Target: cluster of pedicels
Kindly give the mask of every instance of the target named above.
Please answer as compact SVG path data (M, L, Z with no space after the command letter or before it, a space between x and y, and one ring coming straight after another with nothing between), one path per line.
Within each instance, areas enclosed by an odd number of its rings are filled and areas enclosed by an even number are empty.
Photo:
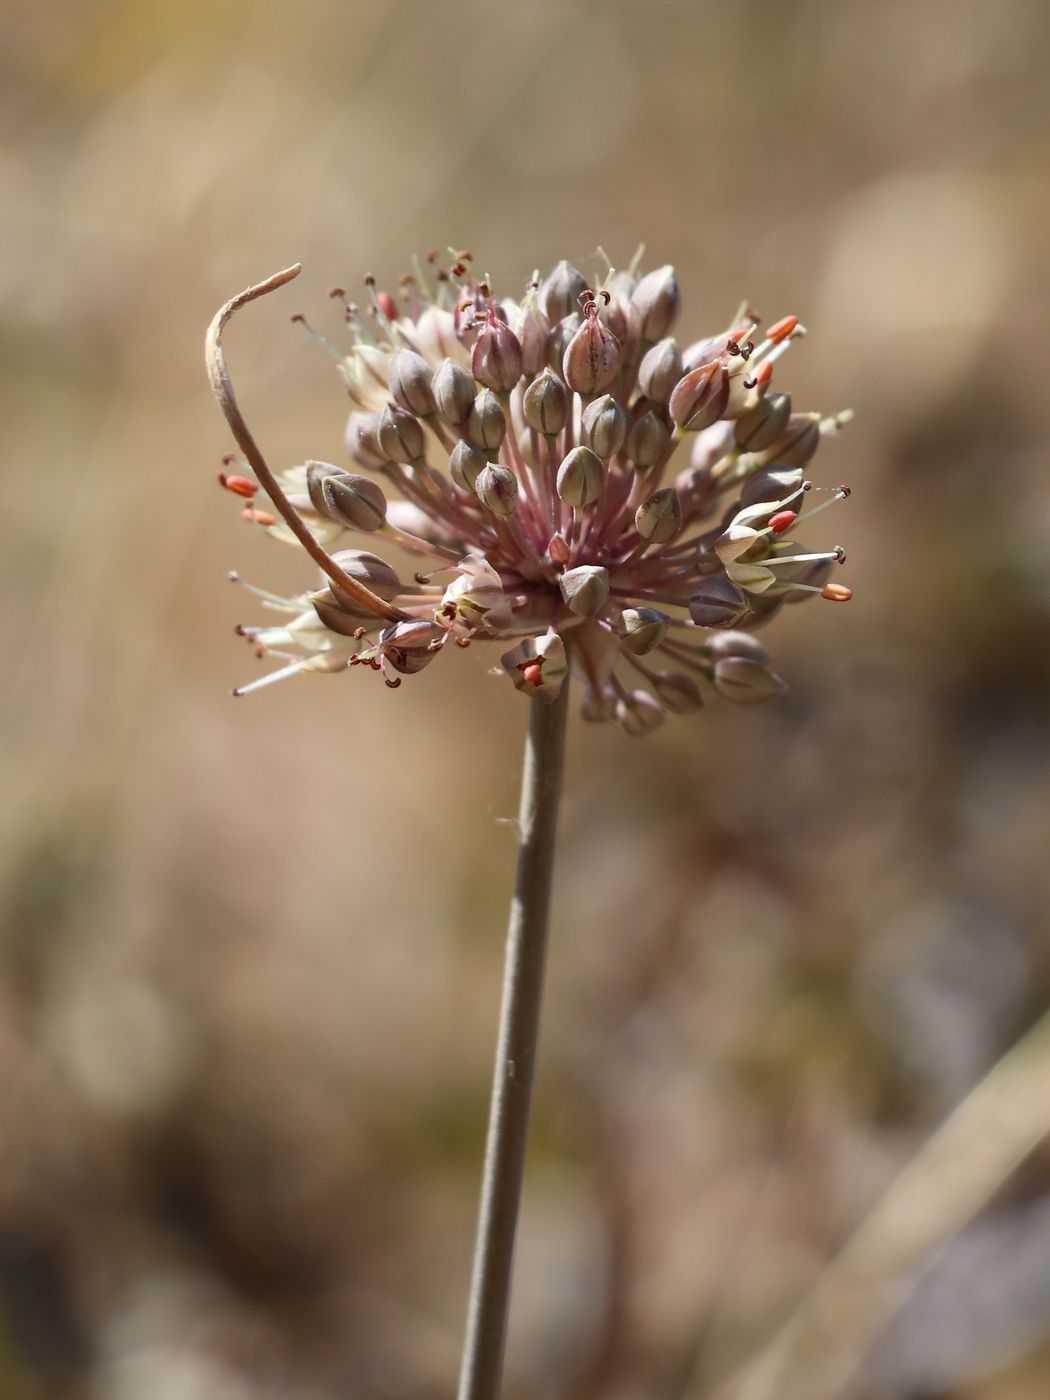
M633 736L702 705L705 687L738 704L764 701L785 689L755 632L786 604L817 597L846 602L851 590L828 580L844 556L840 548L811 552L795 539L796 524L850 494L841 486L818 496L805 472L822 438L834 434L850 414L794 413L790 395L771 390L775 364L805 329L792 315L761 331L759 317L745 305L722 331L681 347L673 335L682 304L674 268L614 270L595 289L566 261L530 281L520 302L496 297L489 279L475 277L468 253L456 253L447 266L434 254L401 281L398 301L367 277L363 308L337 289L352 343L344 353L329 346L353 404L345 440L356 471L315 460L290 468L277 481L326 562L322 586L291 599L252 589L284 619L272 626L238 628L262 656L278 657L284 665L234 692L242 695L294 674L372 669L394 688L449 647L498 642L503 670L521 692L553 700L570 668L582 683L584 717L616 720ZM243 462L228 457L219 482L246 501L244 517L277 538L297 542ZM347 534L396 545L421 565L408 579L374 550L345 545ZM684 441L689 462L671 472Z

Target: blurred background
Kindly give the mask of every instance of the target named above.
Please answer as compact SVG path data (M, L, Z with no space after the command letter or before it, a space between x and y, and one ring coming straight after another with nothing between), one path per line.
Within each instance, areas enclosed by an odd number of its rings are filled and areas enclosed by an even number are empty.
M415 250L467 246L507 294L562 256L584 261L600 243L623 265L639 243L680 272L685 340L724 325L743 296L771 319L796 311L812 330L779 377L800 408L856 408L857 421L816 459L816 478L854 486L827 537L848 547L852 608L790 608L767 635L791 695L755 712L717 703L641 742L573 721L542 1058L506 1380L507 1400L697 1400L748 1393L759 1400L1036 1400L1050 1393L1050 1060L1041 1019L1049 1006L1047 400L1037 344L1049 312L1050 9L1040 0L725 5L669 0L521 0L513 6L347 0L81 0L0 11L0 231L4 798L0 830L0 1397L9 1400L437 1400L454 1392L482 1149L525 708L476 648L390 692L360 674L296 681L233 704L228 689L257 671L232 626L254 611L225 572L293 590L309 581L299 560L248 529L213 477L229 441L202 374L201 339L215 307L246 284L301 259L299 283L247 312L227 338L237 392L272 463L340 460L346 400L329 364L287 320L297 310L339 335L327 287L395 279ZM923 1208L900 1212L892 1249L874 1229L846 1289L829 1263L916 1158ZM1009 1085L992 1076L951 1150L929 1166L930 1135L1019 1040ZM804 1319L823 1289L851 1307L832 1327L844 1364L827 1376ZM788 1343L773 1381L759 1374L777 1338Z

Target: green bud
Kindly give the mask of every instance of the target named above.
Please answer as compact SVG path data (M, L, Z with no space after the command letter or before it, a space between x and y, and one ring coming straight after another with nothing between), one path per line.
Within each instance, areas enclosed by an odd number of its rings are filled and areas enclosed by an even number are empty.
M683 513L680 500L674 488L664 488L654 493L641 503L635 514L635 524L640 536L647 541L662 543L669 541L680 532L683 522Z
M578 508L592 504L601 496L605 479L605 469L599 457L587 447L576 447L564 458L557 474L557 491L560 498L569 505Z
M583 565L564 572L559 579L559 586L565 603L574 614L587 617L595 616L604 606L609 596L610 583L608 571L601 566Z

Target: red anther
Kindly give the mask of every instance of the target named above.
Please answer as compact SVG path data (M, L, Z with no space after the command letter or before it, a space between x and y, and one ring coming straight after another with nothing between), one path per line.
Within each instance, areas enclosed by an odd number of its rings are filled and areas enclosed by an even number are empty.
M364 284L366 287L373 288L376 284L376 279L373 273L367 273L364 278Z
M843 585L832 583L827 583L822 590L821 596L827 600L846 602L851 600L852 596L852 590L848 587Z
M265 647L260 644L254 648L254 654L256 658L260 660L264 659L266 654Z
M299 323L305 323L305 316L301 313L293 313L290 317L290 321L294 324Z
M396 320L398 316L397 308L393 298L386 291L380 291L377 295L378 302L383 312L389 320Z
M402 684L402 679L399 677L395 678L384 678L384 683L388 688L395 689L399 688Z
M470 638L455 638L455 644L462 649L467 649L471 644Z
M773 376L775 366L772 362L766 361L759 369L755 378L755 382L760 391L764 393L768 388Z
M239 623L234 626L235 635L242 636L246 636L244 625Z
M336 286L329 289L328 296L334 299L342 299L346 297L346 292L344 288Z
M355 641L360 641L366 636L366 630L363 626L356 629L352 634Z
M218 472L217 478L221 486L235 494L244 498L250 499L256 495L259 489L259 484L245 477L236 475L228 475L224 472Z
M440 256L440 252L437 250L430 250L426 255L426 259L427 263L433 265L437 261Z
M531 685L538 686L542 683L542 666L540 662L534 661L525 665L521 668L524 680Z
M797 519L797 512L789 509L785 509L777 512L770 518L769 527L774 534L781 534L790 528Z
M404 287L414 285L416 280L412 274L406 273L401 273L398 278L399 286Z
M852 493L852 489L847 485L839 485L836 489L837 493L844 499L849 497Z
M779 343L790 336L799 325L799 318L793 315L782 318L767 330L767 338L775 343Z
M242 518L249 522L268 527L276 524L276 516L268 512L256 510L252 507L246 507L242 512Z
M462 277L467 271L466 265L461 261L457 261L450 270L452 275L458 277Z
M221 460L224 466L228 466L237 461L235 454L225 454Z
M468 250L460 250L455 255L458 261L465 262L469 262L473 261L473 254Z
M841 546L835 546L833 552L835 560L838 564L844 563L846 559L846 550Z

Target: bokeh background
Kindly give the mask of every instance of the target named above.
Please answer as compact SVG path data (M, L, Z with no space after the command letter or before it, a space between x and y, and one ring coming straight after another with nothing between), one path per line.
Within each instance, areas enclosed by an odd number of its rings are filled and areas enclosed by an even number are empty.
M396 278L413 251L466 246L507 292L561 256L585 260L599 243L624 264L639 243L680 270L686 338L724 324L744 295L770 318L797 311L812 328L781 378L802 408L854 406L857 422L816 460L818 478L855 487L829 532L850 551L851 608L793 607L768 635L792 693L760 711L714 705L642 742L573 723L545 1032L506 1383L507 1400L691 1400L744 1394L763 1400L1038 1400L1050 1390L1050 1127L1048 801L1046 251L1050 238L1050 11L1043 0L800 0L753 6L647 0L363 3L359 0L93 0L32 6L8 0L0 20L0 231L4 796L0 834L0 1390L3 1400L434 1400L454 1393L495 1022L525 709L473 651L390 692L361 675L301 680L234 704L228 688L257 672L231 627L252 610L225 573L301 588L298 561L248 529L212 479L229 439L204 383L200 342L214 307L248 283L301 259L300 282L245 314L227 338L238 393L272 462L340 459L345 400L328 363L287 320L298 309L338 335L327 286ZM930 1135L965 1100L950 1148L931 1159ZM829 1336L843 1364L825 1375Z

